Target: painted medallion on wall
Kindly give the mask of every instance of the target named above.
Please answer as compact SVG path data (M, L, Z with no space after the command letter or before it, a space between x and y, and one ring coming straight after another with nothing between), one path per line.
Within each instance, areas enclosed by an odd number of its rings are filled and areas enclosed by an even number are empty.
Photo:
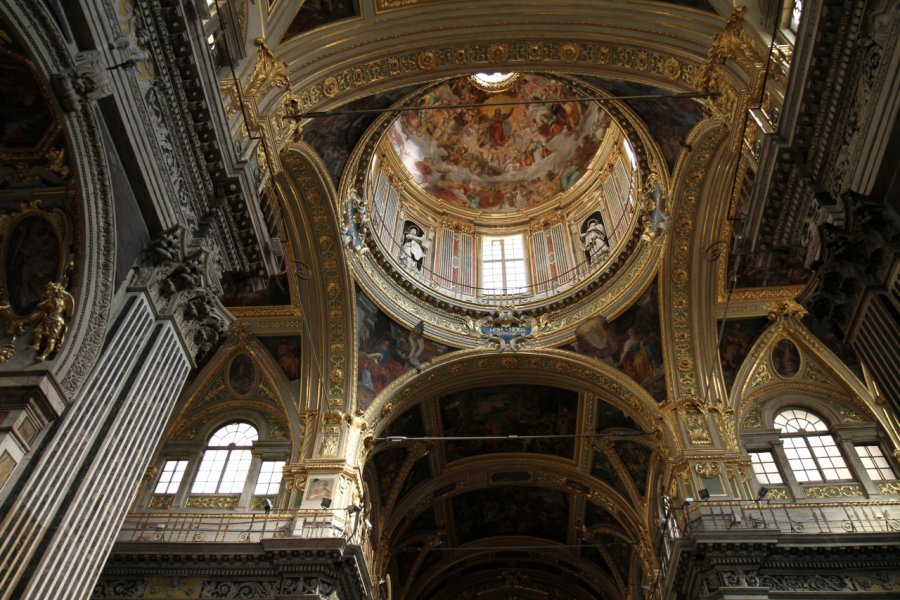
M405 111L392 125L386 134L413 181L436 198L456 206L492 212L507 212L525 209L541 204L570 188L586 172L611 122L611 117L594 102L574 102L521 105L507 104L531 100L551 100L584 95L565 82L533 74L522 74L505 91L493 93L481 89L468 78L461 78L439 85L417 100L417 104L432 107L446 105L475 104L476 108L454 108Z
M799 371L800 365L800 354L796 345L791 341L787 339L782 339L772 348L772 363L775 370L781 377L788 378L793 377Z
M576 328L576 341L566 348L605 362L627 375L641 385L659 402L666 400L665 371L663 366L658 303L658 287L655 281L635 304L618 317L611 321L600 315L586 319Z
M230 363L228 375L229 383L233 391L238 395L243 396L249 394L254 386L256 373L251 358L247 355L242 353L234 357Z

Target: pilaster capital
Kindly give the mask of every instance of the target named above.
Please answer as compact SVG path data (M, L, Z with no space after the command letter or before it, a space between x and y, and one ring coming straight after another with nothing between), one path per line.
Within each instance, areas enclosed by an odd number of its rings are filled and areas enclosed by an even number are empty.
M149 296L158 314L170 318L176 325L192 359L197 363L218 344L234 319L217 298L217 294L221 291L212 263L212 254L202 242L189 236L186 229L180 224L161 233L147 245L131 275L129 289L143 289Z

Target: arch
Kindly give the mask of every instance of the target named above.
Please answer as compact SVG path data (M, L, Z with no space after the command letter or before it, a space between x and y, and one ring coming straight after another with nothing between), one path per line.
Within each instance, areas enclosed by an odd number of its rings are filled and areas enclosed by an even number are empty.
M301 392L301 411L318 410L322 416L328 408L350 411L354 390L347 387L346 382L355 381L356 367L351 357L354 349L352 335L355 329L352 283L342 256L339 220L333 209L335 192L321 161L312 149L304 144L293 144L281 154L285 169L277 181L291 238L289 246L294 249L294 274L321 282L325 285L305 286L298 293L305 332L301 357L301 371L311 374ZM317 348L308 347L309 339L322 340Z
M84 243L77 249L80 260L70 286L75 292L75 309L69 322L61 351L56 359L50 362L52 372L70 399L74 396L98 357L106 332L114 289L116 256L115 217L111 180L99 124L92 103L84 101L71 112L56 110L66 138L66 149L76 176L76 200L81 229L77 235ZM69 73L75 66L75 58L71 53L69 45L45 6L22 0L13 0L0 5L0 15L11 27L23 44L42 80L41 87L46 95L52 75ZM24 368L33 369L35 365L29 364Z
M664 426L659 404L643 388L608 365L567 350L543 349L534 352L522 351L512 354L498 353L494 350L472 349L449 353L434 359L432 366L419 373L411 371L395 380L375 398L364 414L372 429L367 437L373 439L384 431L390 421L389 415L401 413L427 396L508 379L520 383L544 384L593 394L623 411L646 431L654 433L666 451L674 454L677 450L676 433ZM363 447L357 457L357 464L361 464L367 448Z

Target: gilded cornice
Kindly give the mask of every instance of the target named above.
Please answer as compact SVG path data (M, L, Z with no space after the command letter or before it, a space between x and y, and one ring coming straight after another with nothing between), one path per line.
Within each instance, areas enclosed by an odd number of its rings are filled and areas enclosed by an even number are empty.
M427 46L388 55L374 60L370 59L332 74L326 75L286 95L283 100L289 111L304 111L342 104L348 101L361 90L384 83L386 88L396 87L405 80L433 80L481 69L520 71L554 71L583 72L595 75L622 76L636 74L642 79L670 89L691 89L697 64L672 54L651 51L635 46L563 39L550 40L533 38L500 40L488 43L481 42Z

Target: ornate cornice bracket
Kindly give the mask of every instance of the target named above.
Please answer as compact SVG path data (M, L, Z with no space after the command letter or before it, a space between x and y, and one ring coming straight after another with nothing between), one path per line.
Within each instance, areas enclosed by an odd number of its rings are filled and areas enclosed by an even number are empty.
M129 285L130 289L142 289L148 294L158 313L172 319L176 324L191 358L198 362L221 341L233 318L216 297L220 290L217 281L210 276L211 252L198 240L191 238L184 227L179 225L164 231L148 244L132 273Z
M95 49L78 53L74 59L74 66L61 73L51 75L52 86L64 110L71 112L78 110L82 102L87 102L104 97L112 93L112 87L107 69L103 62L101 53Z

